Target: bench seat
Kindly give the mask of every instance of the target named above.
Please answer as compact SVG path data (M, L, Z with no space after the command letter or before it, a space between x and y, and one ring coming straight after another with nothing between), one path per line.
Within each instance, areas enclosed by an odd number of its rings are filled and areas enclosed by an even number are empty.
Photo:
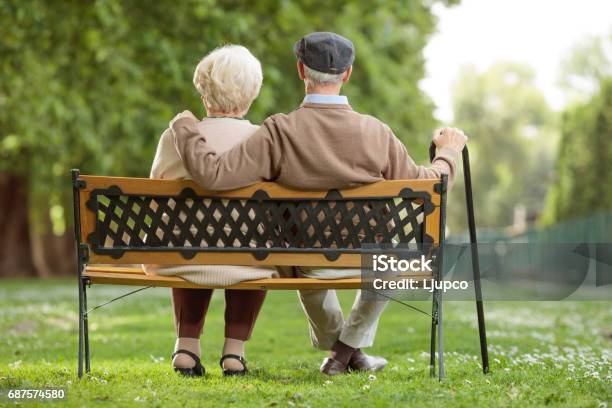
M141 286L186 288L215 288L215 286L203 286L185 280L177 276L146 275L141 268L133 267L103 266L87 266L84 271L83 276L89 279L91 284L107 284ZM251 289L270 290L305 289L361 289L361 278L327 279L301 278L276 278L274 279L263 279L244 281L234 285L222 288L247 290ZM419 280L431 278L431 275L411 275L412 279Z

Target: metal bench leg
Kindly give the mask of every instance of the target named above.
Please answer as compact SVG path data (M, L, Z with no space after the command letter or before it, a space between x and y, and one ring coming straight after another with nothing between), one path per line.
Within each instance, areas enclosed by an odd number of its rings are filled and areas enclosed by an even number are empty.
M85 358L85 372L90 374L90 356L89 337L88 324L87 301L87 282L84 278L83 283L83 306L84 310L83 323L84 350Z
M436 344L437 342L438 366L438 376L440 380L445 379L445 371L443 351L444 350L443 339L442 310L442 294L440 290L434 289L433 293L432 308L431 344L430 347L430 375L433 379L436 375L435 365L436 357Z
M81 244L80 217L80 189L85 188L85 183L79 179L79 171L74 168L71 172L73 191L73 208L75 235L75 240L76 268L78 284L79 314L78 360L77 373L79 379L83 377L84 355L84 350L87 358L87 372L89 372L89 351L87 327L85 281L83 278L83 271L88 258L87 247Z
M78 367L77 372L80 379L83 375L83 363L84 357L83 353L84 347L84 320L85 316L84 301L84 286L81 280L79 272L79 283L78 287L79 299L79 326L78 349Z
M439 380L445 379L444 352L443 323L442 317L443 315L442 306L442 293L443 292L439 291L438 296L438 320L437 324L438 334L438 359L439 373L438 371Z
M435 367L436 355L435 357L436 349L436 340L437 318L437 312L436 293L435 289L432 298L432 312L431 333L430 337L431 341L430 348L430 375L432 378L435 377Z
M440 289L435 289L435 294L436 312L435 316L437 323L438 357L438 376L440 381L445 378L445 373L444 358L443 354L444 350L443 323L443 304L442 297L444 292ZM443 266L444 244L445 240L443 235L440 236L441 247L439 252L439 256L437 264L436 281L441 285L443 281ZM444 225L445 219L444 214L442 217L442 225ZM442 206L444 206L444 194L442 200ZM444 234L442 229L441 234Z
M437 259L436 281L440 284L443 282L444 276L444 258L445 244L446 222L446 200L448 180L448 175L442 175L442 180L440 192L441 199L440 203L441 215L439 238L440 244L439 253ZM438 334L438 376L440 381L445 378L444 351L443 322L443 305L442 301L443 291L440 289L436 289L436 315Z

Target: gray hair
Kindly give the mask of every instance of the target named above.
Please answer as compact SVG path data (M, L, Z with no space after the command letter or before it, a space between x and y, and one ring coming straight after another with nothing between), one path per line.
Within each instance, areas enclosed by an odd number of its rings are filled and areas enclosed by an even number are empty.
M193 82L196 88L202 96L207 109L212 109L223 112L232 112L245 113L259 93L262 83L263 76L260 62L245 47L237 45L227 45L216 49L202 59L196 68L194 73Z
M344 76L344 72L339 74L332 74L320 72L308 67L309 66L304 65L304 73L306 85L311 87L314 86L330 84L336 85L342 82Z

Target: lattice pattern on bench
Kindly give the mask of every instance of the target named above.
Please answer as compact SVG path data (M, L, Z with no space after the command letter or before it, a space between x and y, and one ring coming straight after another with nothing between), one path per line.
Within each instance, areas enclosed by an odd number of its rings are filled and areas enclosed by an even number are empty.
M188 257L196 251L230 251L234 249L251 250L256 257L265 257L268 252L309 251L321 252L333 258L333 251L355 252L365 244L401 242L418 244L432 242L425 232L426 216L435 209L427 193L404 189L395 197L344 198L335 190L323 198L309 199L285 199L271 198L263 191L259 190L251 197L238 199L231 198L200 197L186 188L180 195L166 196L124 194L118 187L92 190L86 206L96 214L95 230L87 238L94 252L120 256L125 249L185 250L183 256Z

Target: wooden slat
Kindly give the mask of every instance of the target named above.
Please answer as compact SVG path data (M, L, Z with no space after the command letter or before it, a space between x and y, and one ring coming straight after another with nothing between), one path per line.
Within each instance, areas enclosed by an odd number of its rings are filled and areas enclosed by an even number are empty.
M107 284L120 285L189 288L217 288L214 286L208 286L198 285L178 277L145 275L142 271L136 268L104 267L88 267L83 275L89 277L92 284ZM329 279L299 278L278 278L276 279L263 279L246 281L224 288L229 289L251 290L256 289L266 290L309 289L359 289L363 286L360 278ZM410 275L416 282L431 278L431 275Z
M359 289L362 281L358 278L332 280L325 280L305 278L280 278L278 279L262 279L242 282L225 288L246 290L251 289L263 289L267 290L280 289ZM90 278L92 284L132 285L137 286L171 287L180 288L215 288L215 286L208 286L198 285L187 281L179 277L151 276L128 273L105 272L87 271L84 275Z
M118 273L137 274L144 275L144 271L140 265L130 266L101 265L97 265L93 266L86 266L86 272L109 272Z
M185 188L191 188L198 195L204 197L237 198L249 198L258 190L263 190L272 198L301 198L305 199L322 198L326 196L329 191L304 191L294 189L270 182L259 183L240 189L225 191L213 191L204 189L191 180L168 180L139 178L109 177L83 175L79 177L85 181L87 185L84 191L89 191L100 188L104 189L114 185L119 187L125 194L142 195L177 195ZM422 179L418 180L395 180L383 181L340 191L345 198L397 196L402 189L408 187L417 192L426 192L430 194L434 205L439 205L439 195L434 192L434 185L441 181L434 179Z
M96 227L96 222L97 216L94 212L89 210L86 205L90 197L90 192L83 189L80 193L80 216L81 220L80 225L82 241L85 243L88 242L88 235L95 231Z
M251 253L236 252L230 253L208 252L196 254L192 259L186 260L177 252L127 252L119 259L114 259L107 255L100 255L90 252L90 264L136 264L145 262L149 264L170 265L176 264L185 265L231 265L254 266L303 266L322 267L326 266L359 268L361 264L361 254L343 254L335 261L328 261L323 254L317 253L271 253L263 260L256 260Z

